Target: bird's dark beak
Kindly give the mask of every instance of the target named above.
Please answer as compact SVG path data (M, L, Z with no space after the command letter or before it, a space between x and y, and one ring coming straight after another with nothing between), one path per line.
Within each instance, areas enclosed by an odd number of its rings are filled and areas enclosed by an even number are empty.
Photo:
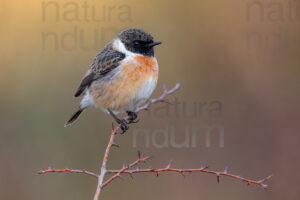
M161 44L163 42L155 41L147 45L150 47L151 47Z

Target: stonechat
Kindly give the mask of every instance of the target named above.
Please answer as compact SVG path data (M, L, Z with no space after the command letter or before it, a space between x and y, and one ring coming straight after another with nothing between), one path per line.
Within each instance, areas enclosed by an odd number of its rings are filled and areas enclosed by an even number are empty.
M72 124L80 115L83 111L89 107L96 107L100 108L105 112L111 115L117 123L121 124L121 129L125 132L128 128L128 124L135 122L137 115L134 111L150 97L156 86L158 78L158 64L154 54L154 46L161 44L161 42L154 41L154 39L147 31L137 28L130 28L122 32L118 35L99 52L93 60L89 69L83 78L75 94L75 97L83 96L82 100L78 109L70 118L66 123L65 127ZM128 122L117 117L117 114L126 112L129 117Z

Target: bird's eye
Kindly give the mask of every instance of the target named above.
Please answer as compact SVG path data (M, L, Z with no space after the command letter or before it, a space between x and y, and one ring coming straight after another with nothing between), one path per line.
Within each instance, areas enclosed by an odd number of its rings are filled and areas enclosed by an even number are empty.
M138 41L134 41L134 46L139 46L140 44L140 42Z

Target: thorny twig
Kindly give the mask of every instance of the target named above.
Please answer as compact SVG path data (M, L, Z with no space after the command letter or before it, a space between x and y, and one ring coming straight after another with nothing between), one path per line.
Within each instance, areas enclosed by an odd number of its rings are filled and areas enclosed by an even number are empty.
M80 173L88 175L97 178L98 182L96 190L94 197L94 200L98 200L101 193L102 189L114 180L121 177L122 174L129 174L133 179L133 174L140 173L148 173L146 172L154 173L158 176L159 173L166 172L175 172L185 176L185 173L200 172L204 173L213 174L217 176L218 183L220 176L225 176L240 180L245 182L248 184L254 184L259 186L263 188L267 188L267 186L264 182L272 177L274 175L271 175L261 180L257 180L257 181L244 178L240 176L229 174L226 169L222 172L208 170L207 167L203 167L196 169L179 169L171 167L171 161L165 168L155 169L151 168L141 169L137 168L135 169L131 169L140 163L145 162L151 158L151 156L144 157L142 158L138 152L138 159L132 163L128 165L124 164L122 168L118 170L107 170L107 163L111 147L114 146L118 147L118 145L114 143L114 139L117 132L120 128L120 125L116 126L116 127L112 126L112 130L111 134L104 156L102 163L101 169L99 175L85 170L63 169L53 169L49 168L46 170L42 170L37 173L44 174L52 172L62 173L63 172L76 173ZM173 104L166 99L166 96L175 92L180 88L180 84L178 83L171 89L168 91L164 83L163 86L164 91L161 96L155 99L151 99L144 105L136 109L137 113L143 110L148 110L151 105L158 102L162 102L170 104ZM104 182L104 178L106 174L113 174L113 175ZM128 120L128 116L123 119Z
M123 166L123 168L119 170L107 170L108 175L109 174L116 174L110 178L114 179L120 177L121 174L129 174L132 178L134 173L140 173L148 173L146 172L154 173L158 176L160 172L174 172L178 173L184 177L186 173L199 172L205 173L212 174L216 175L218 184L220 180L219 181L220 176L225 176L240 180L247 183L248 185L252 184L260 186L260 187L265 189L268 187L264 182L271 178L274 175L271 175L263 179L259 180L252 180L244 178L240 176L231 174L227 172L227 168L223 171L214 171L208 170L207 166L202 167L193 169L186 169L172 168L171 165L171 161L165 168L153 169L155 168L140 169L138 168L129 170L130 167ZM108 184L109 182L107 184L103 184L104 186Z

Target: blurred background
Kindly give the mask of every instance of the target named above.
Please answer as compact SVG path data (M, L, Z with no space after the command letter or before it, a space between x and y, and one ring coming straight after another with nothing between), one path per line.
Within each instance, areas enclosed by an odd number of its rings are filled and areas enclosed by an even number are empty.
M230 173L253 179L263 178L271 174L276 174L268 183L270 188L266 191L254 185L248 186L243 182L221 177L219 185L214 176L205 174L191 174L184 178L177 174L161 174L158 178L153 174L137 174L133 180L124 175L125 181L117 180L106 187L102 194L102 199L234 199L299 199L300 163L299 154L300 66L300 0L231 0L171 1L106 0L66 1L59 0L13 1L3 0L0 4L0 53L1 57L0 102L0 198L32 200L47 199L92 199L97 182L94 178L79 174L54 174L38 175L37 171L50 167L82 169L98 172L111 129L112 118L97 109L87 110L73 126L64 129L64 123L78 106L80 100L73 97L75 91L96 53L120 31L130 27L138 27L147 30L159 41L163 41L163 45L156 47L156 55L160 67L159 84L152 97L161 95L163 81L171 89L178 81L183 87L168 99L176 102L176 106L154 105L150 111L139 114L140 122L132 125L126 135L118 135L116 141L121 149L113 149L108 165L109 169L119 169L124 162L129 163L136 159L138 149L145 155L152 155L153 159L140 167L164 167L172 158L174 168L195 168L206 165L215 170L224 170L227 166Z

